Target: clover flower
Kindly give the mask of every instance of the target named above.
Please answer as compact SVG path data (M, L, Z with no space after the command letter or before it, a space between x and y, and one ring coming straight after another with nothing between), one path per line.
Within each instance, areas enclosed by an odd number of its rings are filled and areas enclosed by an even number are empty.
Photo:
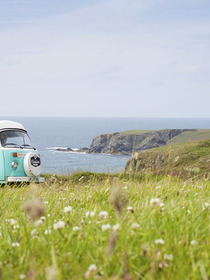
M72 211L72 207L70 206L68 206L64 208L64 213L68 213Z
M77 226L75 226L71 229L74 231L78 231L79 229L79 227Z
M108 212L106 211L101 211L99 214L99 218L101 218L106 219L108 216Z
M113 226L113 230L116 231L120 230L120 224L118 223L114 225Z
M56 230L62 228L66 227L65 226L65 222L63 221L59 221L55 223L54 222L53 228Z
M37 232L36 228L35 230L34 228L31 232L31 236L34 237L32 236L36 236Z
M110 224L109 223L107 224L102 225L102 231L105 231L111 228Z
M162 245L166 242L162 239L156 239L155 242L155 244L160 245Z
M137 223L133 223L131 226L131 229L136 229L140 227L141 226Z
M13 230L15 230L21 227L17 224L16 224L14 225L13 226Z
M166 262L162 261L159 263L159 268L162 269L166 267L167 268L169 266Z
M35 220L34 225L37 227L43 224L42 220L40 219L36 221Z
M173 255L171 254L164 254L164 259L167 261L172 261L173 259Z
M195 246L199 243L195 240L192 240L191 243L192 246Z
M9 223L13 226L17 223L17 221L11 218L12 219L6 219L5 221Z
M47 235L51 233L51 230L50 229L46 229L44 232L45 235Z
M95 211L90 211L92 212L88 211L87 211L85 215L86 217L86 218L90 216L91 217L93 217L95 215Z
M40 220L43 222L47 221L46 220L46 218L47 217L44 216L40 217Z
M12 247L19 247L21 245L17 242L13 242L12 245Z
M129 211L132 213L134 212L134 210L132 206L128 206L127 209Z
M94 264L93 264L89 266L88 271L85 273L85 277L88 278L97 270L97 266Z
M160 199L158 198L152 198L150 201L150 205L154 207L155 206L160 206Z

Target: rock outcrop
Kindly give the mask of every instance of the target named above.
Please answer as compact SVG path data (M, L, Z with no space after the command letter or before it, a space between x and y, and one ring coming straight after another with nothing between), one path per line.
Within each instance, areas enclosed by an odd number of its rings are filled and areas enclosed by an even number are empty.
M152 148L159 147L169 144L172 138L186 131L195 131L197 130L183 129L166 129L162 130L158 130L137 134L130 134L118 132L110 134L102 134L94 138L89 148L84 151L91 153L100 153L121 154L130 154L144 150L147 150Z

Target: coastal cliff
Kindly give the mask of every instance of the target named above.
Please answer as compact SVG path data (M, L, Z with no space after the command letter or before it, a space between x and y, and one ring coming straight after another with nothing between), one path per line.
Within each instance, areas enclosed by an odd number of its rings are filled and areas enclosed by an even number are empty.
M163 129L165 130L143 131L138 131L118 132L110 134L102 134L95 137L92 142L89 148L84 151L91 153L100 153L121 154L127 154L127 155L144 150L147 150L152 148L159 147L169 144L172 139L177 136L184 132L193 131L197 131L194 129Z
M91 145L89 147L77 149L65 148L56 148L55 151L66 152L73 152L94 153L119 154L131 155L137 152L154 148L156 148L176 143L183 143L193 141L210 139L210 129L165 129L161 130L140 130L120 132L99 135L93 138Z
M156 148L146 151L142 151L134 154L131 158L127 163L125 169L125 173L143 173L148 172L154 174L170 174L176 176L180 176L204 174L208 177L210 176L210 140L203 140L190 142L185 143L173 144L169 146L165 146L160 148Z

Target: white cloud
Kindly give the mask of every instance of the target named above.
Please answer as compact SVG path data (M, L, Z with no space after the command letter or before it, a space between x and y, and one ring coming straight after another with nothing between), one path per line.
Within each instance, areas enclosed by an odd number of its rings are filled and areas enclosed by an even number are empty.
M181 18L171 19L158 17L151 19L152 7L156 7L164 1L132 1L132 5L126 0L104 1L97 2L93 5L71 10L61 15L49 15L42 19L28 21L16 27L10 27L0 30L1 41L0 50L0 73L1 87L0 92L3 99L12 98L19 104L26 103L29 95L34 96L38 103L42 100L43 105L39 114L48 115L58 114L82 115L110 115L155 116L158 112L154 109L166 102L160 116L188 114L184 105L180 105L180 101L189 103L189 96L205 96L210 86L209 82L203 85L204 80L200 78L201 73L210 73L209 64L209 20L196 20L192 18ZM36 107L27 110L27 114L34 114ZM199 114L207 113L206 100L203 109ZM179 109L173 112L173 104L179 104ZM174 103L169 103L170 96L174 97ZM192 106L197 106L197 100ZM71 111L67 110L71 104ZM13 111L18 106L14 105ZM190 84L193 78L194 84Z

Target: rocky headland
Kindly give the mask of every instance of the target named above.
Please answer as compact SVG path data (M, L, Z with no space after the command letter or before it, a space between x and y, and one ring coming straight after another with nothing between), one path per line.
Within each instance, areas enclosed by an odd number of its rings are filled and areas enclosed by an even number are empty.
M132 132L118 132L110 134L102 134L95 137L92 142L90 146L85 152L92 153L98 153L121 154L125 154L129 155L135 152L138 152L143 150L147 150L152 148L159 147L169 144L172 139L178 135L184 132L189 131L197 131L194 129L166 129L162 130Z
M118 132L107 134L102 134L97 136L93 138L91 145L88 147L77 149L76 150L69 147L67 148L56 148L55 151L66 152L72 152L95 153L117 154L116 155L122 154L129 155L142 151L160 147L171 144L176 143L182 143L199 140L203 140L210 139L210 129L164 129L162 130L142 130L132 131Z
M77 150L69 148L57 148L56 151L67 152L97 153L116 154L121 154L130 155L141 151L164 146L175 143L181 143L193 141L200 140L210 139L210 129L164 129L162 130L143 130L131 131L119 132L107 134L102 134L97 136L93 138L91 145L89 147L77 149Z

